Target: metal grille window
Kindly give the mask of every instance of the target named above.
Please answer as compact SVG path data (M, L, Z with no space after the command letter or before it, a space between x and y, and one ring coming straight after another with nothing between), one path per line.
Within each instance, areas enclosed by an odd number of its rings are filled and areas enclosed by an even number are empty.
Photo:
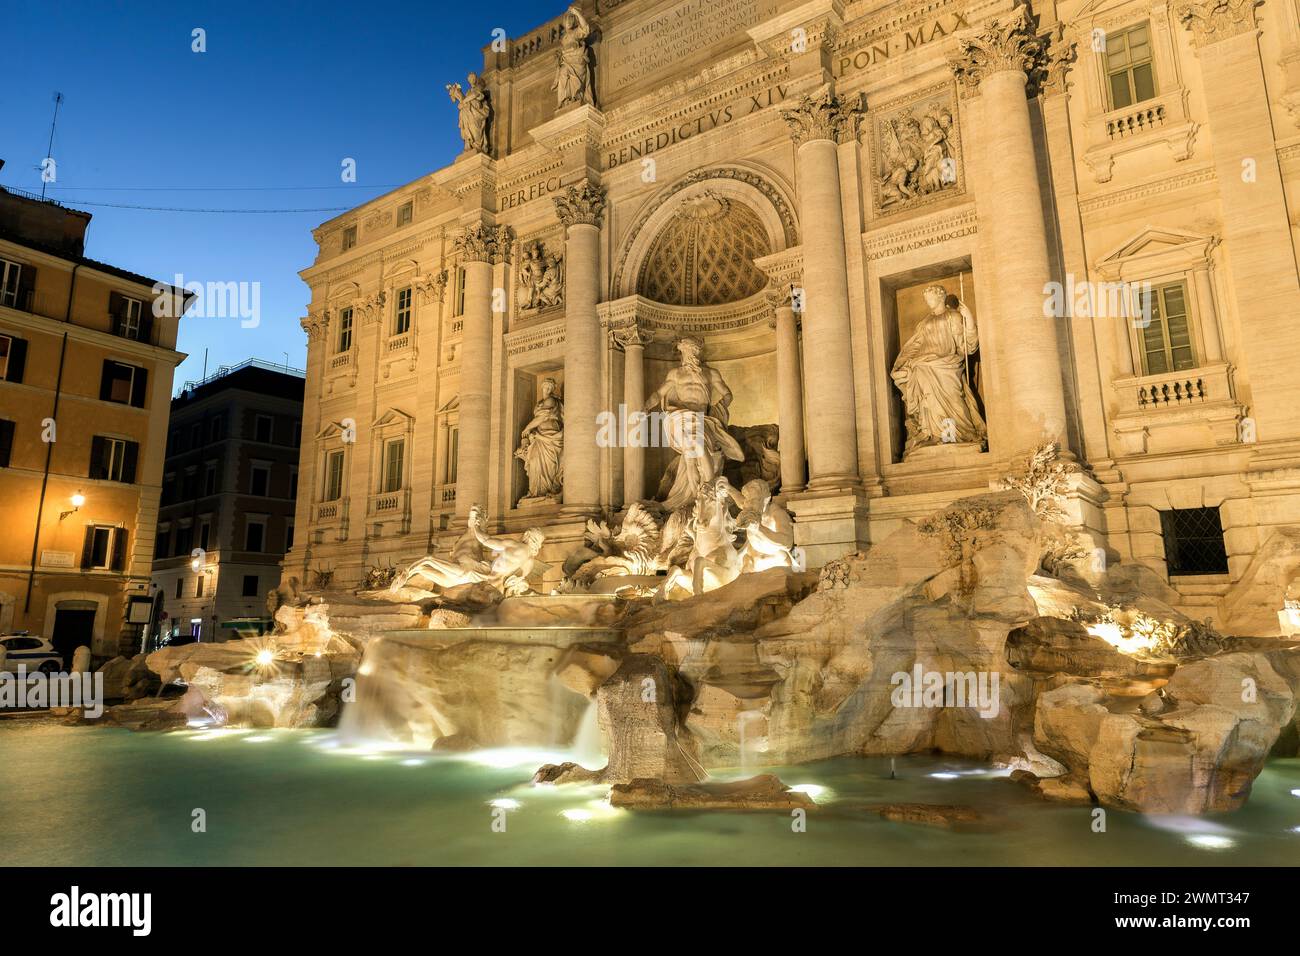
M412 289L409 287L399 289L396 296L393 335L402 335L409 330L411 322Z
M1145 22L1116 33L1107 35L1105 39L1105 57L1108 86L1112 110L1117 110L1154 98L1156 94L1153 57L1150 35L1149 24Z
M1228 568L1219 508L1190 508L1160 511L1167 567L1170 575L1198 575L1227 574Z
M1182 281L1149 288L1141 293L1141 317L1150 321L1140 330L1143 369L1145 374L1153 375L1195 368L1197 363L1192 344L1188 312L1186 286Z

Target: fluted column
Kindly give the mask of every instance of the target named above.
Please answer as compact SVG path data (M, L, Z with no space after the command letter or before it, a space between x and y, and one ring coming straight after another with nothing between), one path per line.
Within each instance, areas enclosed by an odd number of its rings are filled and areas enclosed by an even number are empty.
M651 337L634 323L632 324L611 330L611 337L624 353L624 391L623 400L626 418L626 433L621 436L623 443L623 500L625 507L645 498L645 438L639 426L644 416L643 408L645 401L644 350Z
M804 445L803 410L803 380L801 368L797 318L794 311L790 287L769 290L768 299L774 310L773 327L775 331L776 350L779 447L782 493L786 494L803 490L806 461Z
M855 136L862 110L861 98L845 101L835 97L828 86L803 98L796 108L781 111L797 145L797 175L803 252L804 342L810 354L817 356L817 374L807 381L809 428L807 445L811 490L852 485L858 482L856 425L845 233L837 152L837 143Z
M605 205L604 190L585 180L554 199L560 220L566 228L565 261L566 287L565 293L566 327L564 372L565 416L563 459L563 510L573 513L591 513L599 507L599 449L596 442L597 420L600 409L601 332L596 307L599 299L600 231Z
M1008 435L1014 447L989 449L998 457L1020 455L1047 440L1067 449L1065 392L1056 321L1043 315L1043 289L1052 280L1046 227L1026 88L1032 72L1037 77L1047 60L1046 40L1032 34L1028 15L1023 5L1004 17L995 18L958 41L960 54L951 66L966 95L981 96L984 120L977 134L984 138L978 205L981 231L987 228L996 257L989 263L998 292L999 314L990 320L998 323L996 340L1006 352L995 357L1002 379L1000 407L988 408L990 418L999 417L1001 428L990 427L990 435Z
M456 517L465 519L472 505L487 506L490 455L493 265L510 245L508 228L476 223L468 226L463 236L455 238L455 247L462 257L465 274L465 287L459 395L460 405L460 430L456 503Z

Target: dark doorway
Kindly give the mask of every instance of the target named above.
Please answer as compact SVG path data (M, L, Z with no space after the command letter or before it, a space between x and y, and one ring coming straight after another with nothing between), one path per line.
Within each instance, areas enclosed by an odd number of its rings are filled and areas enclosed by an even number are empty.
M81 646L91 647L96 610L92 609L56 609L56 613L52 637L52 643L56 652L62 657L64 670L70 670L73 655L76 649Z

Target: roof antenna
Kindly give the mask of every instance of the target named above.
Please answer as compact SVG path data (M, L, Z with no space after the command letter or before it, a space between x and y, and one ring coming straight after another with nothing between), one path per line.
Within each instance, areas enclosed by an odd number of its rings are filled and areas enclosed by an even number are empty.
M62 93L56 91L54 95L54 111L47 150L47 157L41 165L42 175L42 183L41 198L45 199L46 188L49 181L51 181L50 169L54 168L52 154L55 131L58 113L64 98Z

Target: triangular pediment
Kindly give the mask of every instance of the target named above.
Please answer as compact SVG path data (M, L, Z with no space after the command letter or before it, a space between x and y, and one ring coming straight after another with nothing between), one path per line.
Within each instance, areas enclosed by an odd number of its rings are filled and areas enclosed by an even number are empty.
M1205 246L1213 241L1211 237L1172 228L1147 226L1141 230L1099 261L1103 264L1120 262L1138 257L1157 255L1172 251L1183 251L1192 248Z
M374 421L372 428L380 428L395 425L405 425L415 419L412 416L401 410L396 408L391 408Z

